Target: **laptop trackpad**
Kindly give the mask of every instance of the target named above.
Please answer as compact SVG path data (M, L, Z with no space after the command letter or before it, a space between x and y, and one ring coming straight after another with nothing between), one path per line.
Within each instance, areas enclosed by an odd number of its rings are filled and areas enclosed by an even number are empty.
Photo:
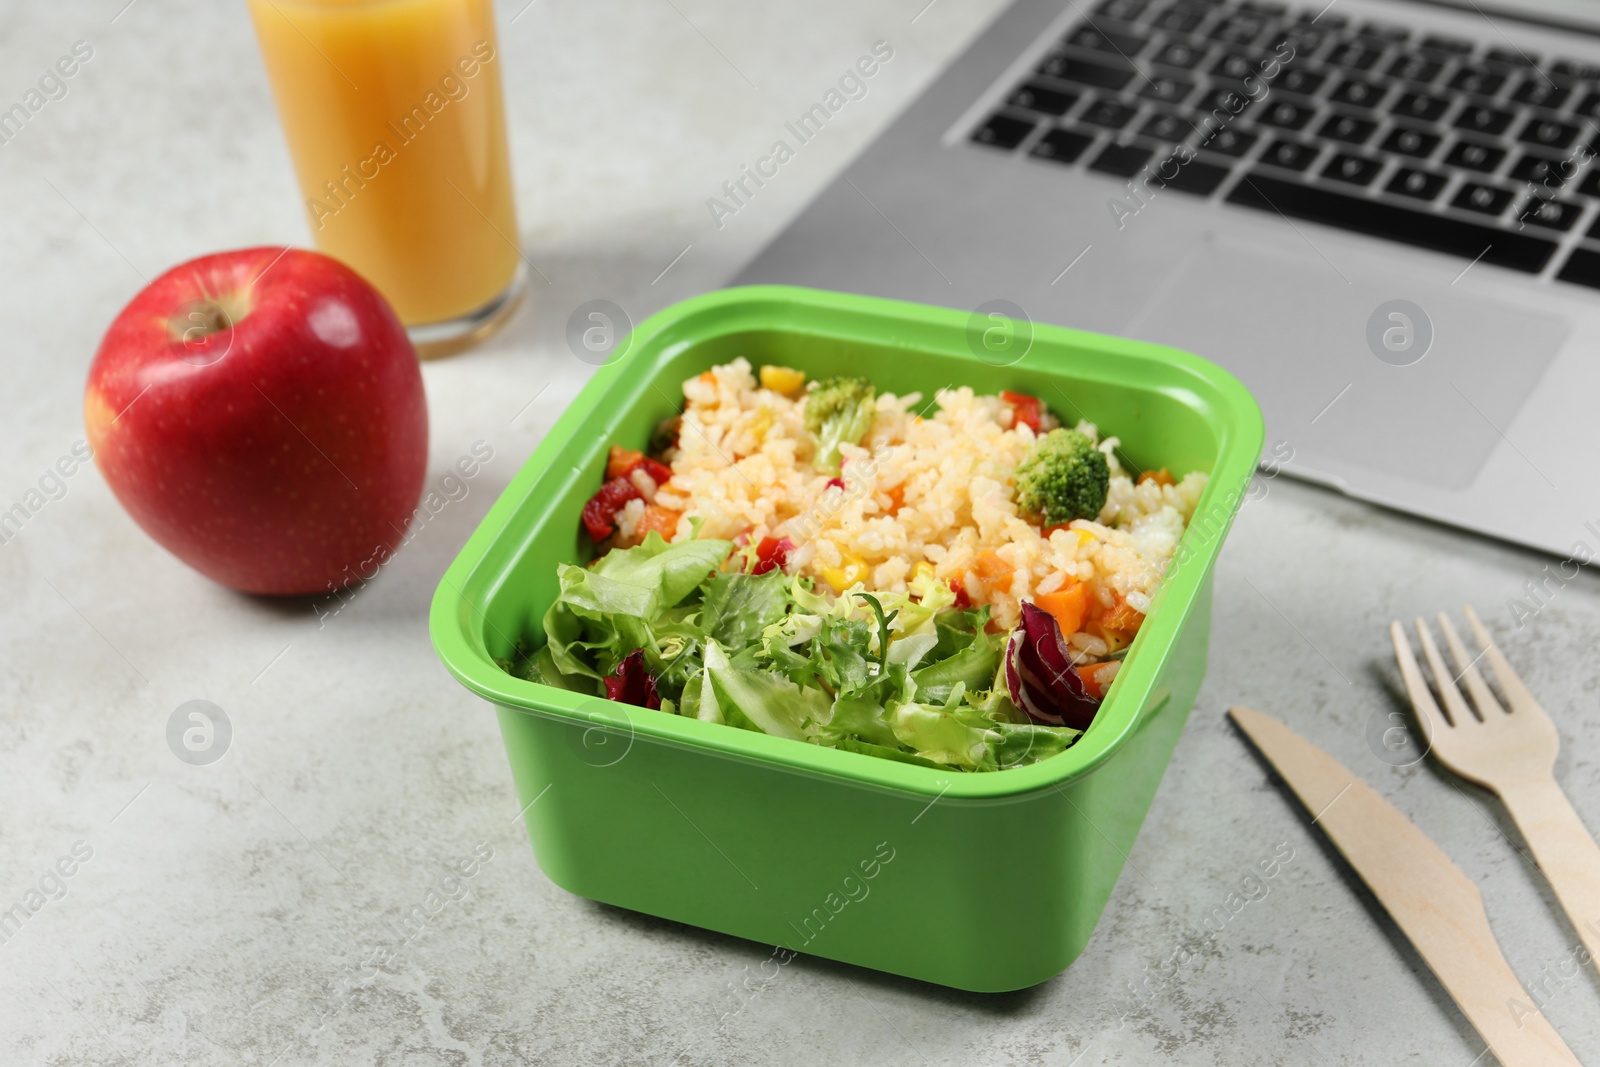
M1297 467L1344 481L1351 464L1401 475L1441 488L1469 487L1569 332L1566 322L1453 289L1447 276L1437 281L1409 276L1382 277L1345 268L1346 276L1320 258L1299 258L1271 246L1214 237L1195 248L1128 326L1129 334L1195 352L1233 371L1254 393L1266 413L1270 437L1293 445Z

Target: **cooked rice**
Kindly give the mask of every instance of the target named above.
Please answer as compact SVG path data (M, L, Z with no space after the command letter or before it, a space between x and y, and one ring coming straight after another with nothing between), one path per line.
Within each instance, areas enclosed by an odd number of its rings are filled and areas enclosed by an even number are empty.
M692 519L700 520L699 537L788 537L797 547L789 561L822 584L841 586L858 573L867 591L903 591L917 564L927 562L943 581L960 580L974 604L990 604L995 622L1008 629L1017 625L1021 603L1076 578L1109 610L1119 594L1135 611L1146 612L1207 480L1203 472L1190 473L1173 485L1132 481L1118 461L1114 436L1101 441L1092 423L1077 424L1107 455L1112 475L1107 502L1097 521L1078 520L1044 538L1038 525L1021 516L1012 498L1011 475L1036 438L1029 426L1013 423L1011 407L996 396L978 396L968 387L940 391L928 402L918 392L901 397L879 393L873 427L863 446L844 445L843 490L811 466L812 441L803 424L803 402L759 387L750 364L741 358L684 383L686 406L676 449L669 456L673 476L666 487L642 486L658 505L682 511L674 541L692 536ZM990 549L1015 569L1009 590L985 586L974 571L978 555ZM619 518L620 539L636 540L645 503L632 500ZM1108 651L1101 638L1081 632L1068 637L1074 648L1092 656Z

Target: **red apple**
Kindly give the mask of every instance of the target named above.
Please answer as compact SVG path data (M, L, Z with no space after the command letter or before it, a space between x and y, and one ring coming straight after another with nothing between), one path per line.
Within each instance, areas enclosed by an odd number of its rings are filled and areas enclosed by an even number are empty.
M362 561L385 560L402 538L422 492L427 454L427 414L420 366L406 332L386 300L366 281L335 259L305 250L264 247L212 254L175 267L145 287L111 323L89 371L84 416L97 465L121 504L156 541L204 575L241 591L263 594L321 594L357 581Z

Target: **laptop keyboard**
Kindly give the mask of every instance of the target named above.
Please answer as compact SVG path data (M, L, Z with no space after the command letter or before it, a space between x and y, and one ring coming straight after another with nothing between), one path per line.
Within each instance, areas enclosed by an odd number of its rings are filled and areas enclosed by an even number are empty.
M1352 21L1333 11L1293 13L1280 3L1216 0L1104 0L1068 30L969 135L974 143L1058 165L1082 167L1132 183L1125 205L1137 210L1142 189L1170 189L1535 274L1558 262L1555 278L1600 289L1600 166L1590 162L1600 149L1600 65L1522 52L1504 40L1485 42L1428 33L1396 24Z

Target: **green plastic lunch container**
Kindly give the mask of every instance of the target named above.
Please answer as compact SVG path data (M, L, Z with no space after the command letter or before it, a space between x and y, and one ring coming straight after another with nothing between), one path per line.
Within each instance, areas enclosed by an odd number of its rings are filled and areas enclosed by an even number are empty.
M431 637L444 664L466 687L494 703L536 858L551 881L583 897L774 946L966 990L1006 991L1034 985L1064 970L1084 948L1112 891L1196 697L1207 662L1213 562L1259 458L1264 426L1254 399L1234 377L1192 354L1131 340L927 306L799 288L749 287L715 292L674 305L649 318L618 346L520 470L444 575L431 607ZM798 368L813 377L852 373L899 394L965 384L984 394L1006 389L1040 397L1070 425L1081 415L1120 440L1125 466L1210 471L1209 484L1154 604L1090 729L1066 752L1034 764L987 773L946 772L649 710L520 680L497 666L520 642L541 642L540 621L557 594L557 563L586 561L593 552L580 533L580 510L602 481L610 444L643 450L658 423L682 409L682 381L737 357Z

